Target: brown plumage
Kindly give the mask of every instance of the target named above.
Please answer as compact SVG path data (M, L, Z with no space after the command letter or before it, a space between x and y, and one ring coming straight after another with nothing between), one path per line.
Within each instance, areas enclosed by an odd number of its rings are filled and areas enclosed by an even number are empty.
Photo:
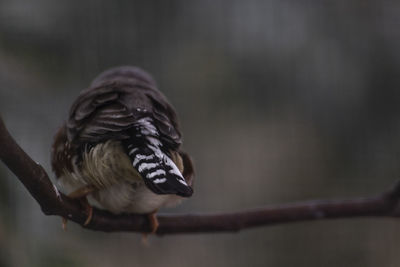
M192 193L193 175L193 167L189 156L180 149L182 138L176 113L163 94L158 90L152 76L137 67L124 66L111 69L100 74L87 89L83 90L71 107L68 119L55 135L52 153L52 167L61 184L68 193L75 192L81 188L90 187L90 196L104 208L116 213L127 212L150 213L164 206L177 203L184 197L189 197Z

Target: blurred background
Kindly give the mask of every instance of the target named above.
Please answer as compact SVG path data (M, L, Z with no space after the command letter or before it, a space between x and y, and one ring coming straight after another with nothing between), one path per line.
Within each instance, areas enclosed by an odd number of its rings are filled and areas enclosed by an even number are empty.
M53 134L66 118L71 103L99 72L116 65L138 65L153 74L160 88L178 110L184 135L184 148L194 157L197 173L195 195L181 206L162 212L214 212L238 210L266 205L314 199L346 198L372 194L387 189L400 175L400 26L400 3L396 1L293 1L283 0L257 1L222 0L187 1L102 1L0 0L0 111L10 131L22 147L51 174L49 155ZM61 218L44 216L38 205L5 166L0 163L0 266L335 266L399 266L400 221L388 219L353 219L298 223L253 229L234 234L200 234L151 237L149 247L142 245L140 233L106 233L84 230L70 221L67 232L61 230Z

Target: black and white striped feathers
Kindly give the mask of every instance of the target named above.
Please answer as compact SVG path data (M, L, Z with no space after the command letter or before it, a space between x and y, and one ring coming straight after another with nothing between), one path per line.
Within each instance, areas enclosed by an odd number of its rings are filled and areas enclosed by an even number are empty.
M136 133L135 137L143 140L141 142L128 145L128 154L133 161L134 168L140 173L144 180L146 185L154 192L160 194L176 194L185 197L191 196L193 192L191 187L186 182L181 172L168 154L163 145L158 138L159 137L159 133L156 127L154 126L153 121L150 117L145 117L138 120L136 124L137 133Z

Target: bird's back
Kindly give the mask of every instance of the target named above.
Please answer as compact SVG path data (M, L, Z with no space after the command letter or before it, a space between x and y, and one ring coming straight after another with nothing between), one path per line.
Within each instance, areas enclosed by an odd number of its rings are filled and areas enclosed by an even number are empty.
M190 158L180 150L181 138L177 117L174 110L165 97L156 87L155 83L149 74L136 67L119 67L107 71L101 74L93 81L91 86L83 91L72 105L67 122L60 129L55 138L52 155L52 165L56 175L73 184L93 184L101 190L114 190L116 186L127 185L137 190L142 184L155 195L177 195L187 197L192 194L192 185L193 170ZM125 190L119 190L121 195Z

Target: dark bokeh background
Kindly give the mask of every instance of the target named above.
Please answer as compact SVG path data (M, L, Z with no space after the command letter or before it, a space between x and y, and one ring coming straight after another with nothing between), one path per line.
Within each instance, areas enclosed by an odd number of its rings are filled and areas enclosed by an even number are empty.
M400 3L393 1L292 1L285 0L251 1L99 1L1 0L0 8L0 111L11 132L26 151L50 172L49 153L53 133L66 117L70 105L79 92L101 71L112 66L130 64L140 66L152 73L179 113L185 138L184 148L193 155L198 170L195 196L179 207L163 212L226 211L308 199L361 196L384 190L400 176L400 16ZM68 232L61 231L61 218L44 216L32 198L10 172L1 164L0 169L0 266L319 266L399 266L400 221L385 219L351 219L276 226L249 230L236 234L206 234L151 237L149 247L142 246L140 234L124 233L108 234L84 230L70 222Z

